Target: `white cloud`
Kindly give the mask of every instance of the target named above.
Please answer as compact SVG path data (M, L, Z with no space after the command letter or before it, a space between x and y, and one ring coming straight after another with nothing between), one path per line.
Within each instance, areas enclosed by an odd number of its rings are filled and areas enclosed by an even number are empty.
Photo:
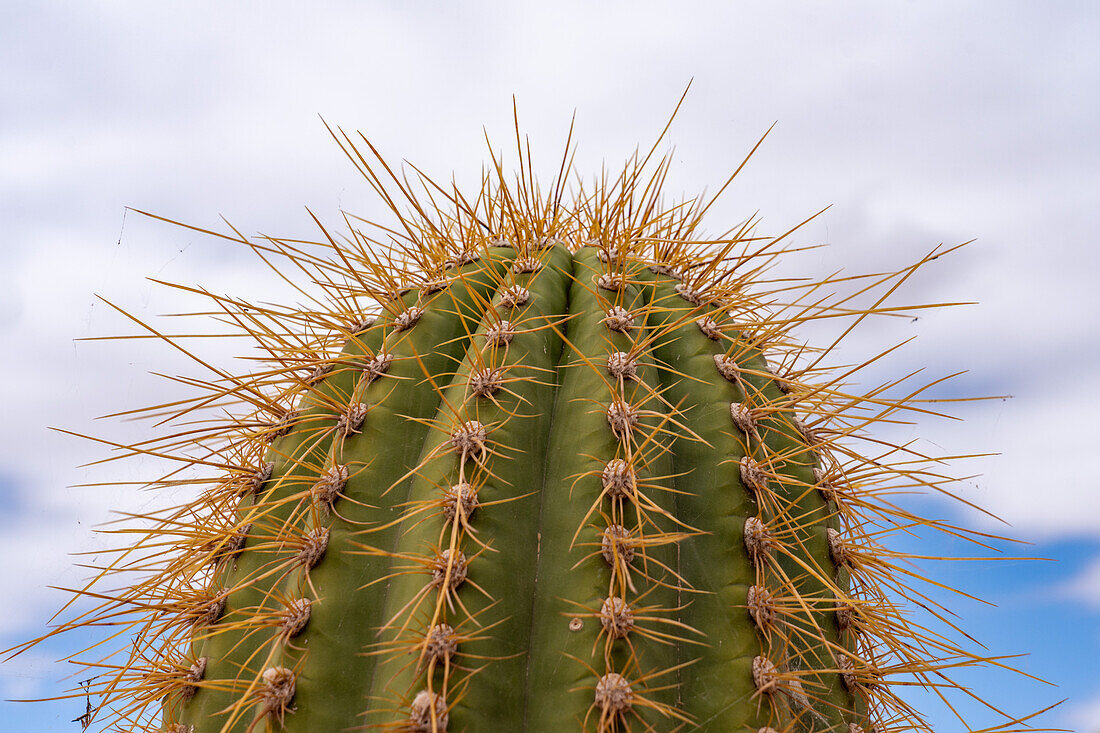
M959 486L959 493L1008 522L1011 527L998 526L1012 536L1026 540L1095 537L1100 528L1100 507L1094 502L1095 478L1073 457L1091 455L1093 439L1087 416L1100 409L1100 398L1092 391L1099 386L1096 376L1081 377L1070 394L1052 384L1043 389L1025 383L1026 392L1011 400L989 400L953 410L965 419L955 422L924 420L915 428L900 433L902 438L924 438L929 451L998 454L959 462L956 474L979 475ZM990 529L999 525L972 516Z
M1077 733L1100 733L1100 691L1097 691L1091 699L1082 703L1073 703L1067 712L1066 716Z
M1059 595L1084 603L1092 609L1100 609L1100 557L1097 557L1087 564L1071 579L1058 589ZM1100 715L1095 719L1100 720Z

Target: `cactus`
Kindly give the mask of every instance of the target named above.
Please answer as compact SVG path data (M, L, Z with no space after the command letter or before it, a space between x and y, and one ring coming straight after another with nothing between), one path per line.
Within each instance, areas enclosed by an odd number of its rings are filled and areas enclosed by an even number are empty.
M118 556L81 594L99 604L48 634L110 622L120 643L113 654L92 648L101 719L122 729L196 733L370 729L440 733L447 731L890 731L928 728L892 684L899 675L950 688L950 668L985 661L948 637L909 621L897 604L907 597L931 606L882 536L917 525L980 539L948 524L912 516L888 499L898 488L948 491L951 481L913 448L878 443L867 428L932 411L917 387L891 397L900 381L858 395L845 385L859 368L828 366L829 349L808 349L793 334L806 321L893 313L883 297L864 308L827 292L848 283L889 293L942 249L895 274L797 283L768 280L766 273L789 237L758 238L751 221L719 236L704 236L700 223L713 198L665 204L660 192L669 161L634 156L617 175L565 194L568 157L547 190L534 181L531 163L511 182L498 161L473 197L424 179L420 195L365 142L334 131L333 136L396 215L397 224L358 227L315 243L216 234L250 246L280 271L321 287L325 302L286 309L206 293L219 313L260 348L263 365L242 376L214 369L194 399L147 410L182 427L126 450L177 463L155 486L201 485L189 503L140 519L141 533L126 530ZM100 591L107 577L137 569L144 579L119 591Z

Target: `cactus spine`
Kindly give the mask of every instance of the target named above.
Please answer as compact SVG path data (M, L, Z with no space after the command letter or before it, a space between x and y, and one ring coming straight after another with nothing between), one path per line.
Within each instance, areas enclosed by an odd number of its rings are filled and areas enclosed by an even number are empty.
M905 399L846 391L851 369L832 372L790 333L807 320L888 312L882 302L858 312L818 294L845 281L770 285L763 275L785 240L753 237L750 224L712 239L699 232L707 201L663 205L659 191L668 163L631 160L618 178L563 198L566 164L545 194L527 171L510 184L499 166L474 198L426 182L422 198L348 136L334 136L397 215L401 225L311 244L270 239L257 247L269 262L278 256L321 286L328 301L316 307L284 310L210 296L266 352L269 366L241 377L219 372L193 401L171 406L181 422L200 410L236 408L225 422L133 448L213 472L189 504L148 518L144 536L109 569L120 571L141 557L150 578L102 599L101 606L57 630L118 619L135 642L100 664L103 711L123 729L195 733L369 729L441 733L445 731L893 731L926 725L889 685L891 673L912 673L925 682L952 666L981 661L948 639L908 625L893 598L918 593L877 542L890 523L959 530L911 517L879 496L900 486L941 489L946 481L902 447L856 452L864 428L908 410L928 411L913 389ZM889 291L930 257L875 284Z

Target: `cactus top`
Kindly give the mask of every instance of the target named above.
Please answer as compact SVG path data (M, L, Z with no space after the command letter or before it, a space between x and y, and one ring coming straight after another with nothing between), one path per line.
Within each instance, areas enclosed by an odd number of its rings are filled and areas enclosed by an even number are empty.
M756 237L752 221L715 238L702 235L700 222L711 201L661 202L667 161L632 160L614 180L605 176L565 197L566 166L546 190L525 173L512 183L498 170L473 197L426 182L423 196L344 136L340 144L397 215L397 224L362 228L314 243L269 239L255 247L267 261L322 293L313 305L282 308L210 296L264 356L262 366L239 376L217 369L195 399L147 411L180 423L205 421L132 447L202 474L186 504L148 517L103 578L140 566L147 578L121 590L83 589L99 605L58 631L112 621L126 645L99 667L100 716L126 729L201 733L370 729L401 731L879 731L925 728L924 719L893 691L892 678L906 673L950 687L949 669L983 658L910 622L895 604L922 591L882 543L887 528L919 524L964 535L964 531L911 517L887 498L897 487L943 488L942 471L921 469L923 457L875 442L873 424L928 407L880 389L859 395L846 386L854 369L828 367L828 351L800 344L795 331L807 321L890 312L882 300L863 308L824 294L847 280L793 283L766 275L787 239ZM876 283L886 293L937 253ZM154 485L178 486L180 466Z

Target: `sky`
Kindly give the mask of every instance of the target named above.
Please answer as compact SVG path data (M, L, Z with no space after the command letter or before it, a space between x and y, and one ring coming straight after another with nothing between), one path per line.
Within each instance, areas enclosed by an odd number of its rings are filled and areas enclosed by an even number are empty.
M974 689L1021 714L1067 700L1030 723L1086 733L1100 732L1100 515L1092 460L1100 398L1100 252L1095 245L1100 225L1100 7L1091 2L553 2L116 2L71 3L0 4L0 268L8 280L0 292L0 386L6 416L0 422L0 554L6 613L0 615L0 649L37 635L67 596L49 586L72 586L87 576L74 553L94 551L106 541L92 532L117 510L139 511L160 501L126 483L151 475L143 462L80 468L107 455L105 447L50 428L123 440L141 437L143 425L96 417L160 401L179 389L148 373L196 373L177 352L145 341L85 341L136 330L107 301L149 320L196 305L149 279L172 280L258 300L286 299L287 288L242 248L141 216L127 207L206 227L220 228L222 216L247 234L316 237L310 213L338 225L341 210L382 218L381 206L328 135L323 122L366 133L389 158L410 160L439 178L475 179L487 158L484 138L508 142L514 105L548 180L575 113L576 170L593 173L654 140L689 81L692 87L666 139L675 164L667 188L674 194L716 189L773 122L773 132L707 219L716 232L757 213L762 231L779 233L826 206L830 208L798 233L800 243L830 245L790 258L781 271L807 277L901 268L940 244L973 243L928 268L899 295L905 302L971 302L912 320L872 320L836 356L868 355L912 336L916 339L866 375L868 381L921 368L931 376L965 371L937 396L1006 396L953 407L960 421L923 419L892 437L919 437L947 453L992 454L966 463L958 490L1005 522L931 498L912 500L926 512L1021 541L1001 548L1016 560L938 564L927 571L988 601L950 600L971 635L1048 684L1001 672L977 670L965 678ZM75 683L62 659L87 639L60 639L0 665L0 730L74 731L84 702L18 703L11 699L52 696ZM208 343L202 353L226 365L238 354L229 343ZM968 548L930 539L914 551L971 554ZM930 715L942 732L961 728L931 701ZM966 703L979 728L997 719Z

